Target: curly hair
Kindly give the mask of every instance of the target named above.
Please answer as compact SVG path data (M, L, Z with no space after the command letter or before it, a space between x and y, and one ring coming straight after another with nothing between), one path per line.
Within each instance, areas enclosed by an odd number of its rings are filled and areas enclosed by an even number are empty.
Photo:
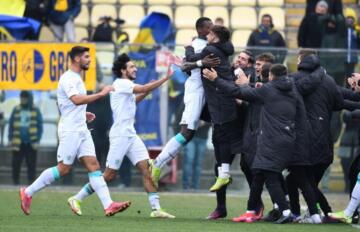
M119 55L113 63L112 71L115 76L119 78L122 76L121 70L127 69L125 68L127 67L126 65L130 60L129 56L127 54L123 53L124 54Z

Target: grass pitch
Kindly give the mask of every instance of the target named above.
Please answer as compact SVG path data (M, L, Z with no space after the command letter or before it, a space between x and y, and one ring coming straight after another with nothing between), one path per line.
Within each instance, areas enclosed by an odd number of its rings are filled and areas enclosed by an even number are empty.
M246 201L245 197L228 196L228 218L223 220L211 221L204 220L208 213L214 209L215 203L215 199L214 195L202 194L180 194L164 193L160 194L162 207L177 217L176 219L153 219L149 218L150 211L146 193L112 193L113 200L128 200L132 201L132 206L124 212L109 218L105 217L100 203L95 195L85 200L82 205L83 212L83 216L77 216L73 214L67 204L67 198L75 192L69 192L59 191L52 189L43 191L39 193L34 197L30 216L25 216L20 209L18 191L13 189L9 190L2 189L0 192L0 232L15 231L27 232L25 231L38 232L58 231L64 232L85 231L83 232L98 231L110 232L119 231L139 231L143 232L152 231L185 231L189 232L200 231L224 231L228 232L235 231L288 232L295 231L338 232L357 231L357 228L345 224L309 225L298 224L276 225L269 223L262 222L250 224L242 223L234 223L229 219L244 212L246 207ZM330 201L338 205L334 208L340 209L347 200L345 196L340 197L336 196ZM270 204L267 198L265 203ZM337 198L343 198L339 202Z

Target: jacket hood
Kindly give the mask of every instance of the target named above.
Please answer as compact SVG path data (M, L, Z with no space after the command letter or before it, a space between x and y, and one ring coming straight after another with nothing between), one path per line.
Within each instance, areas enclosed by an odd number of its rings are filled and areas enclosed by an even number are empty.
M311 72L315 70L319 67L320 67L320 61L318 57L319 56L313 55L308 55L303 58L298 66L298 70L300 71L304 71Z
M281 91L288 91L292 90L293 86L291 79L287 76L282 76L278 77L271 82L275 87Z
M234 47L232 43L233 42L227 41L229 42L221 43L217 43L211 44L221 50L228 56L230 56L234 54Z

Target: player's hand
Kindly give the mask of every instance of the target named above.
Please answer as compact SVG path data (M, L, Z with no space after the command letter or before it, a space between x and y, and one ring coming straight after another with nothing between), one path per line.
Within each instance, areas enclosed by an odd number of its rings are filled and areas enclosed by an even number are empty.
M205 78L211 81L214 81L218 76L216 71L215 71L212 67L210 71L210 69L203 69L203 74Z
M86 112L86 120L89 124L90 123L95 120L96 116L95 114L90 112Z
M239 71L239 72L237 76L237 80L236 78L235 84L239 86L242 85L247 85L249 82L249 76L248 78L242 69L238 69Z
M104 96L108 95L111 91L114 91L114 88L111 86L110 85L103 87L103 88L100 92L101 95Z
M263 86L263 83L261 82L256 82L255 84L255 88L259 88Z
M170 79L174 73L174 71L171 67L171 66L170 64L167 70L166 77L168 79Z
M219 65L220 64L220 60L219 57L213 57L211 53L210 55L205 56L201 61L204 67L215 67Z

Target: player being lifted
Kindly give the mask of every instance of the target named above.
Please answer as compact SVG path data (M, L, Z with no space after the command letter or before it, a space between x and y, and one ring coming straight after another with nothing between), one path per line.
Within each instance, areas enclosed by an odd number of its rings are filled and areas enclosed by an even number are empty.
M110 146L107 158L106 168L104 174L105 181L109 182L115 178L125 155L135 165L143 176L143 182L152 210L150 217L163 218L175 218L174 216L167 213L160 208L159 197L156 188L152 181L148 163L149 155L144 143L136 133L134 126L136 109L136 104L146 97L151 91L159 87L171 77L172 73L170 67L166 77L157 80L144 85L133 84L133 82L136 78L137 67L126 54L122 54L114 61L112 71L117 78L113 84L114 91L110 95L110 103L113 114L114 122L110 130ZM92 194L94 191L92 183L88 183L74 196L69 198L68 202L73 212L78 215L82 215L81 208L81 204L82 200Z
M71 68L61 76L58 84L57 95L58 106L61 115L58 127L59 144L57 154L58 165L47 169L28 187L20 189L21 208L26 215L30 215L30 208L33 195L53 182L68 174L75 159L78 158L83 164L88 171L89 181L94 191L99 197L105 211L105 216L111 216L119 212L124 210L130 206L130 202L113 202L103 176L100 170L100 166L96 158L94 144L90 133L85 122L95 120L95 115L86 111L87 104L105 96L115 88L107 85L101 92L90 95L86 95L86 89L80 74L89 68L90 62L89 48L80 46L75 46L70 50Z
M160 176L161 167L171 160L174 159L182 147L192 139L198 126L201 113L205 103L205 97L201 77L201 72L200 67L195 69L191 70L191 74L185 83L184 102L185 106L180 123L181 127L181 131L169 140L158 157L150 162L154 184L157 186ZM196 29L199 36L193 40L191 45L196 53L200 53L204 49L207 44L206 36L209 34L211 26L213 25L211 20L205 17L201 17L196 22ZM199 60L196 64L198 67L207 66L212 66L220 63L218 59L210 59L210 65Z

